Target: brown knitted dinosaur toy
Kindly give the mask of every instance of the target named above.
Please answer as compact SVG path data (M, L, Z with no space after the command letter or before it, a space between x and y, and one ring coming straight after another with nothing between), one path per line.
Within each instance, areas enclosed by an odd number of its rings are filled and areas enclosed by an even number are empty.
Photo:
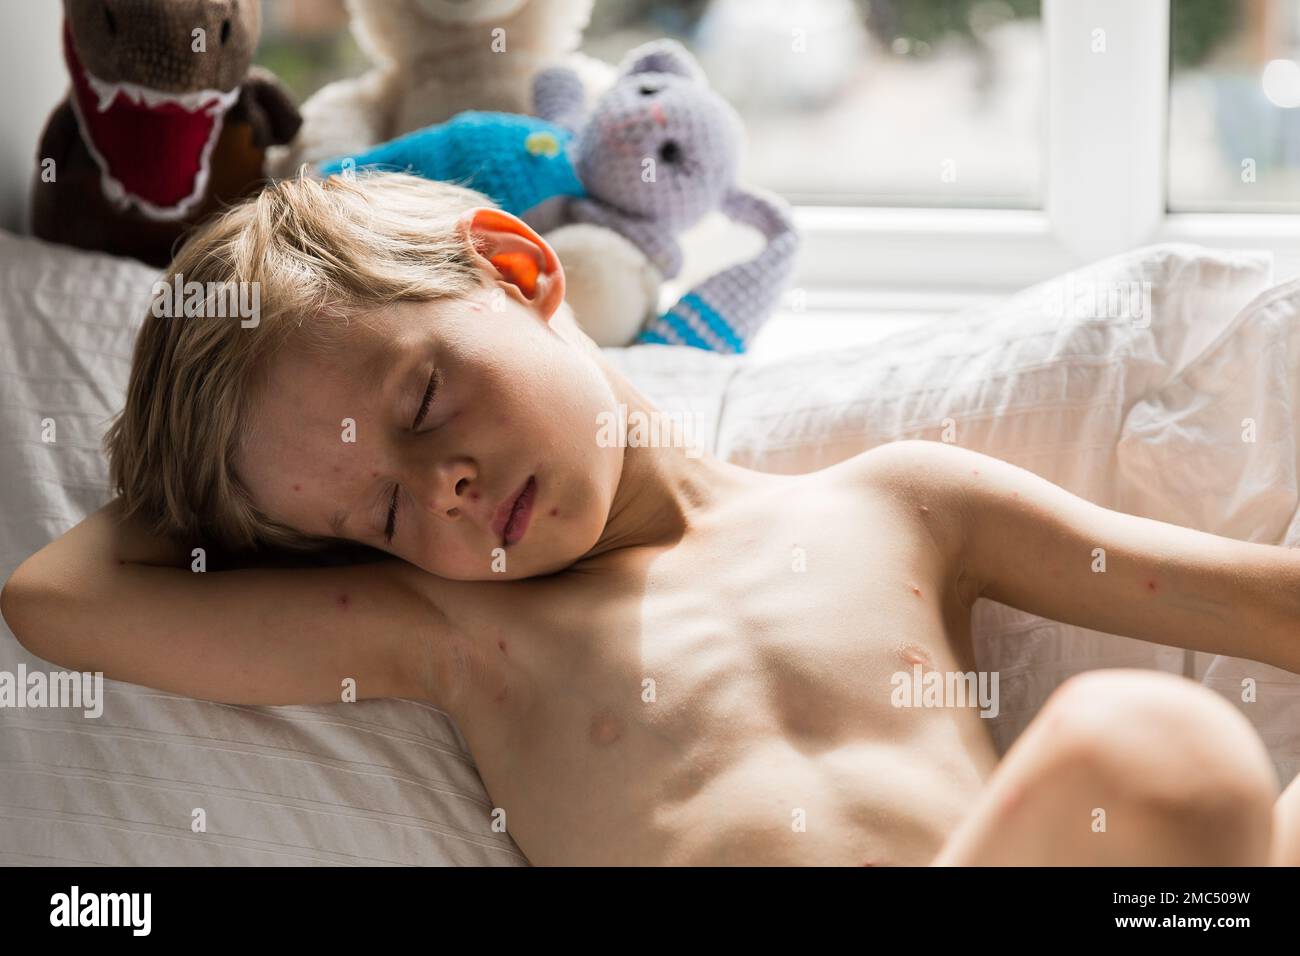
M259 0L63 0L65 17L63 48L72 83L68 96L54 111L42 136L32 198L32 232L46 240L135 257L160 267L169 261L178 238L211 212L255 190L264 178L264 150L269 146L289 142L301 122L292 100L271 73L249 65L261 30Z

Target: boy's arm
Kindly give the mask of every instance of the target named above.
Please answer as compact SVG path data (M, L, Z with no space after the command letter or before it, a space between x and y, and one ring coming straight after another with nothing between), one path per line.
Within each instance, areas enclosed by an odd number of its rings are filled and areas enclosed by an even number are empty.
M422 571L397 560L350 567L193 572L189 556L130 521L120 521L116 501L92 515L22 564L4 587L0 611L20 642L34 654L72 670L101 671L108 677L200 698L236 704L338 703L343 697L343 680L354 678L357 697L434 698L438 614L415 579Z
M962 593L970 597L983 596L1050 619L1163 644L1251 659L1300 673L1300 553L1287 548L1243 542L1105 509L1086 501L1025 470L984 455L935 442L906 442L883 448L882 465L897 482L895 487L918 508L931 498L925 520L954 550Z

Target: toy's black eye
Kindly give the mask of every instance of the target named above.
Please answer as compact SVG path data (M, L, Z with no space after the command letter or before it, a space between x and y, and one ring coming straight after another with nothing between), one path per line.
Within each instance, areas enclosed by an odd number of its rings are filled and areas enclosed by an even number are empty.
M678 143L673 140L667 140L661 146L659 152L660 159L664 162L672 164L678 162L681 158L681 149Z
M225 19L222 23L220 34L220 41L223 45L228 42L231 32L231 23L229 19Z
M653 85L646 84L639 87L639 91L642 96L651 96L659 92L660 88Z

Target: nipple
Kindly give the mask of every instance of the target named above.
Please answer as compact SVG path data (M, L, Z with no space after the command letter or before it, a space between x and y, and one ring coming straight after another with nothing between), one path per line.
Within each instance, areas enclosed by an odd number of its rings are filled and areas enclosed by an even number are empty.
M898 652L903 661L910 665L920 665L924 671L932 667L931 657L926 649L919 645L910 643L900 646Z

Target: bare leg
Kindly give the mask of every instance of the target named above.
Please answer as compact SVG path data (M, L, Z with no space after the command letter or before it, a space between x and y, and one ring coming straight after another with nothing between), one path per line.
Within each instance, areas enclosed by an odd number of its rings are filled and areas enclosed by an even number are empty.
M939 865L1259 865L1269 862L1276 777L1264 747L1248 721L1227 702L1189 680L1160 673L1131 670L1106 670L1073 677L1056 692L1002 760L978 804L955 831L934 862ZM1300 815L1300 794L1290 800Z
M1274 865L1289 866L1300 866L1300 774L1292 780L1276 803L1274 813L1274 836L1272 861Z

